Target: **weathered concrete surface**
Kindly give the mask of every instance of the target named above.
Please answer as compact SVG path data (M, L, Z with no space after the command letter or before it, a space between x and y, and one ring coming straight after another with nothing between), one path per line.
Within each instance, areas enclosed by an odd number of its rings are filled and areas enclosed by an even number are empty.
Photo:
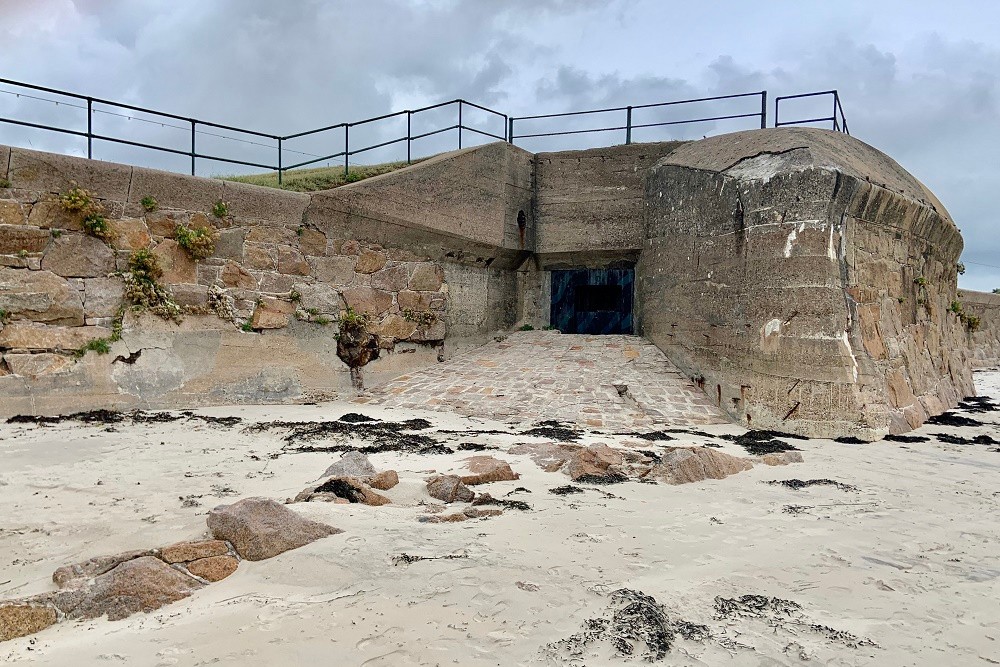
M643 211L645 204L645 182L648 171L658 160L669 154L685 142L662 142L624 145L586 150L539 153L535 158L537 197L535 212L537 235L536 252L543 256L558 253L591 253L602 250L642 250L644 240Z
M1000 294L978 292L963 289L959 291L958 300L964 313L979 318L978 327L974 331L970 332L971 362L974 367L983 367L1000 365Z
M956 262L963 246L960 234L943 207L923 186L888 157L848 135L814 129L783 129L736 133L683 145L656 165L647 182L646 244L637 268L638 317L642 332L659 346L733 418L749 426L824 436L849 434L870 438L913 428L973 391L967 359L965 331L947 309L956 294Z

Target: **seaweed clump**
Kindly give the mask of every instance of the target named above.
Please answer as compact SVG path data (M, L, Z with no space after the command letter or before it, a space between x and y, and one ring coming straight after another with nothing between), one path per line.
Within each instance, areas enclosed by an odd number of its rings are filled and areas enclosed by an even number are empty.
M772 431L762 430L751 430L734 438L734 442L745 449L750 455L758 456L789 451L800 451L797 447L777 439L776 435L785 438L793 436Z

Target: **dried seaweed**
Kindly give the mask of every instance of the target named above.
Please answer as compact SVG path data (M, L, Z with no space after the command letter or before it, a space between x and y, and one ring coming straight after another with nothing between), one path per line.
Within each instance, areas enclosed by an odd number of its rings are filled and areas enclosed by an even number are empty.
M973 418L959 415L951 411L947 411L938 415L932 416L925 423L935 425L941 425L957 427L982 426L983 422Z
M572 485L565 485L549 489L549 493L557 495L566 495L583 493L585 489Z
M817 479L803 480L797 479L775 480L765 482L770 485L781 485L793 490L800 490L809 487L822 485L829 486L833 486L842 491L858 491L857 487L846 484L829 479Z
M788 451L798 451L798 448L783 441L776 439L776 436L789 437L789 436L771 431L762 430L758 431L752 430L736 437L732 439L736 444L744 448L749 454L757 456Z

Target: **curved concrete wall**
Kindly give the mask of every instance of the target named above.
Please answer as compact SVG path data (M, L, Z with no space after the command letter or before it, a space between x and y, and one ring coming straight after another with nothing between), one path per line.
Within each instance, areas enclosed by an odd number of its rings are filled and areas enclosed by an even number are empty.
M637 284L641 330L697 381L735 419L747 425L819 436L851 434L868 439L913 428L973 392L968 360L966 331L949 307L956 295L956 263L963 247L960 234L941 204L915 179L885 155L846 135L821 130L780 129L738 133L690 143L677 149L654 167L647 182L646 244L640 257Z
M971 362L975 368L1000 366L1000 294L978 292L963 289L959 291L958 300L961 305L962 311L979 319L978 328L970 334L971 342Z

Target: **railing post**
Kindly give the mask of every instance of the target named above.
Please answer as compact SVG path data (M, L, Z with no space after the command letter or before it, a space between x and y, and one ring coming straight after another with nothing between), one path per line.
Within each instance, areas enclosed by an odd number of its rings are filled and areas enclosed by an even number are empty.
M508 120L508 142L513 145L514 143L514 125L515 117L510 117Z
M834 131L839 131L839 124L837 118L837 92L834 90L832 95L833 101L833 111L832 115L833 121L833 127Z
M282 171L283 173L282 164L282 138L280 137L277 139L278 143L278 182L279 186L282 185Z
M761 129L767 129L767 91L761 91Z
M344 163L344 170L345 180L348 175L349 171L349 129L350 125L345 123L345 140Z
M407 110L407 165L411 164L411 150L412 134L411 129L412 115L412 111Z
M627 109L626 128L626 144L631 144L632 117L632 107L628 105Z
M87 145L88 159L92 159L92 124L93 112L92 108L93 100L89 96L87 99L87 112L88 116L87 121Z
M190 120L191 126L191 172L192 176L196 175L196 121L193 119Z
M458 100L458 148L461 149L462 147L462 138L463 106L462 100Z

